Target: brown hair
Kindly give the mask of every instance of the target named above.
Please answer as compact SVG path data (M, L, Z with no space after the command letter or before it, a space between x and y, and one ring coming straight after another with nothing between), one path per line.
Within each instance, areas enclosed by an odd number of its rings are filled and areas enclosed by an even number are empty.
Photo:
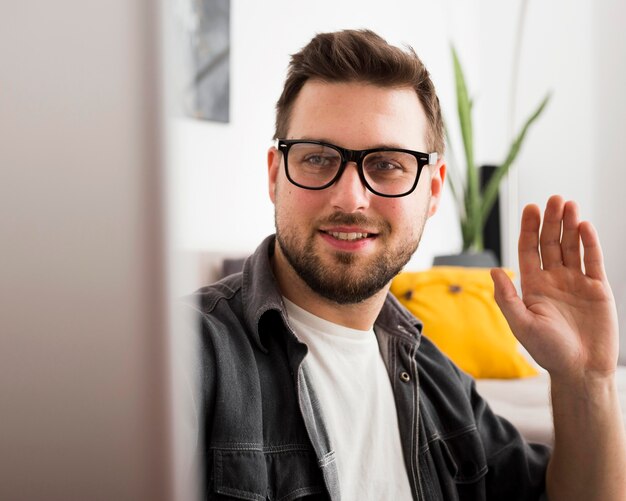
M274 139L286 138L293 104L304 84L310 79L317 79L327 82L362 82L384 87L413 87L424 109L429 127L426 138L429 149L443 155L444 145L443 123L439 101L429 73L413 49L409 47L407 51L391 45L378 35L369 30L346 30L337 32L318 34L300 51L292 55L283 91L276 105L276 126Z

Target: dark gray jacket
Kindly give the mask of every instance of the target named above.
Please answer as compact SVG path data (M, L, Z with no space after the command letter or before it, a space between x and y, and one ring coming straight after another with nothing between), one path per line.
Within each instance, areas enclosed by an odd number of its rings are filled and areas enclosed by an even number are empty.
M289 326L281 297L270 267L274 238L269 236L245 263L244 270L199 291L188 299L201 314L202 416L206 490L206 499L290 500L295 499L340 499L335 456L313 387L303 361L308 348L298 340ZM394 392L404 459L414 499L427 501L480 500L536 500L542 496L549 451L545 446L527 444L511 424L493 414L485 402L476 392L473 380L463 373L426 338L421 335L422 325L390 294L375 324L375 332Z

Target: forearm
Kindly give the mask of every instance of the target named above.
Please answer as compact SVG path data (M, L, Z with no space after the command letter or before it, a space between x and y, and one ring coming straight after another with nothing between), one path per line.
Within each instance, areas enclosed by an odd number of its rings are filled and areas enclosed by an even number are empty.
M547 488L550 501L565 500L569 501L582 500L622 501L626 499L626 437L614 377L588 377L579 383L564 382L553 379L551 388L555 433L555 441L554 452L547 471Z

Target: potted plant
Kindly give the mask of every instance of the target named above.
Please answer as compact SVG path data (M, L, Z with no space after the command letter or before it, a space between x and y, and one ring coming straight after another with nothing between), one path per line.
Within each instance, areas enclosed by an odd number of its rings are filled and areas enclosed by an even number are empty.
M493 257L479 255L484 251L483 234L486 221L497 198L500 184L516 159L529 128L543 112L550 98L549 92L535 110L526 120L521 129L515 137L504 160L496 170L482 189L479 180L479 167L475 164L473 139L472 110L473 102L469 94L463 70L454 46L451 46L456 86L457 107L459 123L464 149L465 171L465 179L461 181L449 175L450 184L459 212L463 244L463 253L459 256L440 256L435 259L435 265L448 264L478 266L493 266L497 264ZM450 144L448 130L446 126L446 135Z

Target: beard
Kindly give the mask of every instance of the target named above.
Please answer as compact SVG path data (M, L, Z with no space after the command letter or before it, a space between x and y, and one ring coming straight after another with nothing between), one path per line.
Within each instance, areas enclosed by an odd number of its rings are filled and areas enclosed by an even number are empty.
M275 213L276 240L287 261L298 275L312 291L328 300L340 304L353 304L361 302L371 297L382 289L402 270L418 247L424 220L421 221L421 226L416 237L401 240L394 248L379 244L380 249L379 253L368 257L366 263L362 257L355 253L336 251L331 256L332 261L330 265L324 262L316 252L315 245L317 234L313 233L304 241L293 231L281 225L278 217ZM379 231L375 238L383 239L391 234L391 225L386 221L374 221L360 214L349 214L337 212L315 225L330 224L353 226L376 227Z

